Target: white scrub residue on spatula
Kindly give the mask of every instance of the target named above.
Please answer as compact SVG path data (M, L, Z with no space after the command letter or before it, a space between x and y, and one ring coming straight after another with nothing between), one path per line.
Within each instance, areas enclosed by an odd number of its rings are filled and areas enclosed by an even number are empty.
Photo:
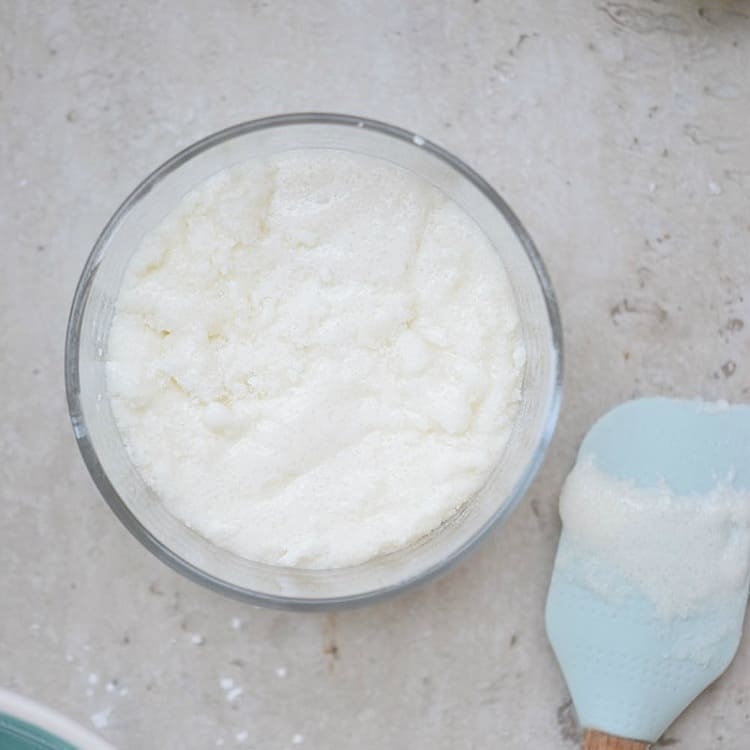
M600 419L585 438L576 464L563 489L560 506L563 528L547 603L547 630L586 734L586 750L642 748L655 741L690 702L727 668L739 645L748 593L750 562L750 407L669 399L643 399L621 405Z

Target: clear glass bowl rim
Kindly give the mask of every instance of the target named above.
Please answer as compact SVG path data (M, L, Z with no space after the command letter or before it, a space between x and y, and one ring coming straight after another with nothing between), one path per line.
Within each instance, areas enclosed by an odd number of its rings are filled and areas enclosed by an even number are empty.
M556 425L561 403L563 375L563 343L561 319L555 293L545 266L531 237L510 207L491 185L469 166L448 151L411 131L376 120L338 113L304 112L278 115L248 121L220 130L193 143L163 163L144 179L125 199L113 214L96 240L84 266L74 294L67 326L64 359L65 383L69 414L80 453L97 488L114 513L133 536L160 560L189 579L213 590L243 601L272 608L294 610L322 610L370 603L404 591L444 573L475 548L488 532L515 509L524 495L540 466L548 448ZM256 131L302 124L327 125L369 129L385 136L409 143L443 161L476 187L503 216L521 244L533 268L545 301L552 338L553 352L553 388L543 428L537 438L536 446L513 492L482 527L466 542L437 563L405 581L352 596L311 598L289 597L258 592L227 582L207 573L176 554L149 531L130 510L110 481L99 461L85 424L80 396L79 357L83 314L99 263L115 228L137 202L144 198L161 180L197 155L228 140Z

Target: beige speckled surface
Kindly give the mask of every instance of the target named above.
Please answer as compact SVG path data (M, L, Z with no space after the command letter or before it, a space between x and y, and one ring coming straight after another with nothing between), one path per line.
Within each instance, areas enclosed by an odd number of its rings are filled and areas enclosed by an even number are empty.
M558 529L555 498L582 434L599 413L627 396L656 393L750 400L750 1L717 0L364 2L201 2L33 2L0 0L0 235L4 264L0 279L0 571L0 684L46 702L91 726L95 715L105 736L123 749L236 747L574 749L579 741L567 694L543 633L542 610ZM237 121L277 112L316 109L352 112L404 125L457 152L499 188L536 238L557 287L564 320L568 361L566 395L560 425L545 467L512 521L448 576L394 601L334 616L289 614L252 609L199 588L168 570L131 539L97 495L80 460L67 421L61 374L64 326L73 286L95 236L119 201L150 168L198 137ZM750 649L746 643L730 670L667 734L678 750L742 750L750 733ZM244 691L230 703L220 679L229 677Z

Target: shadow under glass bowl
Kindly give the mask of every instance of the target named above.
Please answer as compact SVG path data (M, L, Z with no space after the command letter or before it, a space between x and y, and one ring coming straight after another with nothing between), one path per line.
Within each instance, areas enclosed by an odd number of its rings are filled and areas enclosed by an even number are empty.
M201 140L174 156L145 179L118 208L96 241L77 286L68 325L65 353L66 390L71 421L85 464L102 495L130 532L160 559L188 577L221 592L255 604L290 609L323 609L375 600L433 577L466 554L492 527L504 521L519 502L540 465L554 430L559 409L562 373L562 342L559 315L552 286L533 242L513 212L488 183L456 157L411 132L369 119L336 114L306 113L270 117L233 126ZM107 397L105 369L109 331L123 274L142 237L174 209L186 193L220 170L250 159L288 150L324 148L346 150L380 158L410 170L433 184L463 208L485 233L506 267L519 311L527 357L522 386L522 403L508 443L483 487L450 519L426 537L405 548L356 566L331 570L292 569L248 561L209 542L171 515L132 465L116 425Z

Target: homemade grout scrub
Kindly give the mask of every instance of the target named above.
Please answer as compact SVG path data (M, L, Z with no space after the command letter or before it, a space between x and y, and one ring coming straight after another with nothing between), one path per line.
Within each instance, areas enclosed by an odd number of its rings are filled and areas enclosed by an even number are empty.
M649 601L660 619L669 621L715 613L726 605L736 612L740 625L744 614L750 571L750 492L733 488L728 481L717 481L709 493L679 495L664 482L652 487L638 487L633 482L611 476L597 467L594 457L588 456L577 463L564 484L560 499L560 514L567 539L558 562L562 572L575 575L576 580L606 599L615 601L622 598L632 586Z
M525 354L515 297L500 257L476 224L457 204L417 175L382 160L333 150L290 151L223 170L188 194L167 218L144 238L129 264L118 297L107 348L107 387L114 417L134 466L173 515L213 543L248 559L273 565L321 569L350 566L414 543L448 520L483 484L503 453L519 409Z

